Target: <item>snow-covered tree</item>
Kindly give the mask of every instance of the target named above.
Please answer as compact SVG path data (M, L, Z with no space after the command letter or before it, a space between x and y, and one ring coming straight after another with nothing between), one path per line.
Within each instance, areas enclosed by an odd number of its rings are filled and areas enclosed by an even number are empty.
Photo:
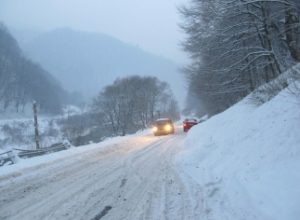
M94 112L97 116L100 123L104 124L108 128L109 128L116 134L124 135L131 132L146 128L149 124L153 122L155 113L158 109L161 110L162 106L165 106L164 115L176 119L179 117L179 113L178 106L170 89L168 84L165 82L161 82L155 77L128 76L130 77L120 78L116 79L113 84L105 87L93 101L92 107Z
M299 32L300 2L295 0L233 0L191 0L189 5L179 8L183 20L180 26L187 35L186 39L182 44L183 49L190 54L191 60L191 64L183 68L182 71L185 75L190 89L206 106L210 113L217 113L227 108L236 102L259 86L270 81L299 61L298 57L300 50L299 44L300 38Z

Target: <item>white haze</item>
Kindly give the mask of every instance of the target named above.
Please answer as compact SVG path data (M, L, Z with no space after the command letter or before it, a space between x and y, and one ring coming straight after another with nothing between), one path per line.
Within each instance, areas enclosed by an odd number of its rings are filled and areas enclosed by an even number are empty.
M178 44L185 38L181 32L177 24L180 23L180 17L176 7L181 5L187 2L187 0L154 0L150 1L146 0L126 0L128 1L114 0L107 1L101 0L91 0L87 1L75 0L49 0L0 0L0 20L9 27L21 29L31 29L49 31L61 27L71 27L72 29L90 32L96 32L105 33L115 37L126 43L137 45L148 52L168 58L180 64L184 63L188 60L186 54L182 52Z
M188 57L181 49L179 45L184 39L184 35L178 26L180 22L180 17L177 8L189 0L166 0L162 1L158 0L149 1L143 0L135 0L121 1L113 0L109 1L99 0L91 0L87 1L75 0L53 0L49 1L45 0L0 0L0 22L2 22L7 26L22 48L34 38L44 32L49 32L59 28L63 28L67 27L77 31L93 33L103 33L116 38L125 43L141 49L152 54L164 57L176 63L178 67L188 62ZM181 108L183 108L186 91L183 76L175 69L174 77L170 77L162 71L158 71L159 79L164 80L168 78L167 82L169 83ZM63 76L57 77L53 71L54 67L50 68L38 59L34 59L61 82L63 87L69 91L74 91L75 89L69 89L63 80ZM103 82L104 85L112 84L112 80ZM81 92L85 96L87 96L78 86L77 91ZM128 76L128 73L124 72L124 77ZM99 84L99 90L104 86Z

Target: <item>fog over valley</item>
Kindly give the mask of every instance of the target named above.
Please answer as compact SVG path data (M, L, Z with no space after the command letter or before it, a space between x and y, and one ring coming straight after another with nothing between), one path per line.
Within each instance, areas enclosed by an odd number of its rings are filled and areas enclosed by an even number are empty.
M170 84L171 89L182 109L186 95L186 90L183 77L178 70L187 60L187 56L181 49L179 44L183 38L183 33L179 31L178 25L180 17L176 8L187 0L175 0L144 2L133 0L129 2L102 2L94 1L86 3L78 1L61 1L55 0L50 2L44 0L8 1L0 1L0 22L6 26L9 32L17 41L25 57L37 64L49 74L56 78L62 88L71 93L78 101L82 100L87 103L105 87L119 77L125 77L133 75L146 76L154 76Z
M116 78L120 77L133 75L148 76L155 76L164 81L169 83L176 97L182 104L185 97L182 91L184 88L182 77L178 71L179 66L172 61L160 56L153 55L136 46L124 43L117 39L105 34L76 31L70 28L60 28L39 35L22 44L23 50L26 55L35 62L39 64L61 82L61 86L70 92L77 92L81 93L85 101L87 101L97 94L103 87L113 82ZM27 35L25 30L21 31L15 31L15 35L19 42L25 42L22 36L30 36L30 31Z

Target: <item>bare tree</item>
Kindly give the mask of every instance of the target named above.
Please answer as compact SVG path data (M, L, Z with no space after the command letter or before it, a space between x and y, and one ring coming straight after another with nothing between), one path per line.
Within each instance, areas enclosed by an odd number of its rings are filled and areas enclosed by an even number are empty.
M210 1L206 0L191 0L190 5L179 8L183 21L181 27L188 37L182 44L183 49L189 53L192 61L190 65L181 70L185 74L190 90L201 100L206 104L208 109L214 113L219 112L227 108L236 102L259 86L270 81L289 68L297 61L300 49L299 44L300 39L299 30L300 26L299 21L300 1L278 0L214 0Z
M150 77L130 76L124 78L115 80L113 84L105 87L93 101L93 110L101 119L101 123L104 123L106 127L110 127L116 135L124 135L137 130L146 128L148 124L154 120L154 114L156 110L162 106L162 102L166 104L172 102L173 103L172 107L177 108L176 110L172 110L172 115L177 115L173 112L178 112L178 107L175 103L173 95L169 88L168 84L164 82L160 82L156 77ZM167 109L170 110L170 104Z

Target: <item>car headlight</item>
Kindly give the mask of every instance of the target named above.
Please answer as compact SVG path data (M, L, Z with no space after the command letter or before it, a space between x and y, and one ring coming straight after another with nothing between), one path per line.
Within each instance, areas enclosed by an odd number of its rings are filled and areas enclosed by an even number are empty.
M154 133L155 132L157 131L157 127L153 127L152 129Z
M165 128L165 130L170 131L171 130L171 126L170 125L166 125Z

